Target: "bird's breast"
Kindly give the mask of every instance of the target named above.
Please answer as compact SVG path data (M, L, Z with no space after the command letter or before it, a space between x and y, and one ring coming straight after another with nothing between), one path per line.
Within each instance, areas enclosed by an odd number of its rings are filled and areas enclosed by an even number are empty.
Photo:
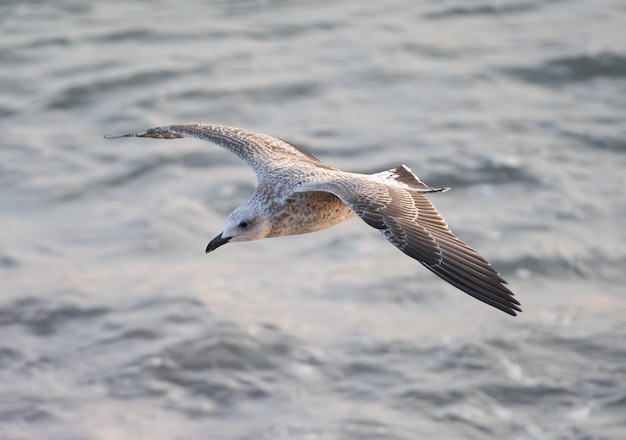
M318 231L328 228L352 217L356 214L337 197L327 192L304 192L292 194L278 206L274 206L272 211L278 214L273 214L272 229L268 237L301 234Z

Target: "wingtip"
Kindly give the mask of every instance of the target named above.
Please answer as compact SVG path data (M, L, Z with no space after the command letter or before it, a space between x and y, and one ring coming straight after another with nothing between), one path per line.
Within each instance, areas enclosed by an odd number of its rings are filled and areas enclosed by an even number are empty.
M518 316L518 313L522 313L523 312L521 308L517 307L515 307L512 312L512 316Z
M134 133L128 133L130 134L117 135L105 134L103 137L106 139L117 139L126 137L130 137L134 136Z
M146 130L133 132L120 135L112 135L108 134L104 135L104 139L114 139L135 137L140 138L174 139L183 138L187 135L181 134L174 130L175 126L165 126L153 128Z
M508 312L510 316L517 317L518 315L518 313L522 313L522 310L520 309L516 309L514 310L513 310L509 312Z
M425 194L437 193L441 193L446 192L451 189L450 187L436 188L432 187L422 188L413 188L407 187L409 188L404 188L411 192Z
M511 298L513 304L509 304L507 308L505 306L506 310L503 308L499 309L501 310L508 314L512 316L517 316L518 314L523 312L521 308L521 304L516 300L513 298Z

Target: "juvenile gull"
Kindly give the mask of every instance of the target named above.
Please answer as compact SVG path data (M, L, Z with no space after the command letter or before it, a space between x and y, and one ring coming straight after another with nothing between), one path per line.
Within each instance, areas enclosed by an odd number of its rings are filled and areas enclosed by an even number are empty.
M271 237L299 234L318 231L335 225L357 215L369 225L379 230L388 241L444 280L470 295L513 316L521 311L520 304L506 286L506 282L479 253L457 238L449 229L447 223L424 194L444 192L450 188L434 188L425 184L404 165L372 175L345 172L324 163L311 153L281 139L243 129L211 124L192 123L159 127L118 136L106 135L105 138L139 137L168 139L193 137L214 143L232 152L256 172L258 185L246 202L227 216L223 232L213 239L206 248L207 253L229 242L248 241Z

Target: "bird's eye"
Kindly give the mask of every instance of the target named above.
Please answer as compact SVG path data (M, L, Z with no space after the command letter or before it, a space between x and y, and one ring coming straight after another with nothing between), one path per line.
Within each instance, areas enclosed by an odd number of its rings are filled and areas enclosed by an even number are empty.
M244 220L245 221L241 221L238 226L241 228L246 228L248 225L249 224L248 221Z

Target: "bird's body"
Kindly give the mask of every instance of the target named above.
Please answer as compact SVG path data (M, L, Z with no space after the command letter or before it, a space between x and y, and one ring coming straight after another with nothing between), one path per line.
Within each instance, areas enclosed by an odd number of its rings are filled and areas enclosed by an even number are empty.
M387 240L409 256L419 261L432 272L468 294L511 315L521 310L511 291L505 287L506 283L481 255L452 234L443 218L424 194L448 190L427 186L404 165L372 175L346 172L326 164L310 153L285 141L266 135L242 129L210 124L182 124L155 128L119 136L106 136L107 138L128 137L176 138L195 137L218 144L235 154L256 172L258 185L246 202L234 210L227 218L223 232L210 242L205 251L209 252L226 243L313 232L328 228L357 215L369 225L380 230Z
M272 216L271 228L267 237L273 237L302 234L319 231L328 228L353 217L355 213L337 197L330 193L316 192L293 193L283 200L272 202L266 206L265 215Z

